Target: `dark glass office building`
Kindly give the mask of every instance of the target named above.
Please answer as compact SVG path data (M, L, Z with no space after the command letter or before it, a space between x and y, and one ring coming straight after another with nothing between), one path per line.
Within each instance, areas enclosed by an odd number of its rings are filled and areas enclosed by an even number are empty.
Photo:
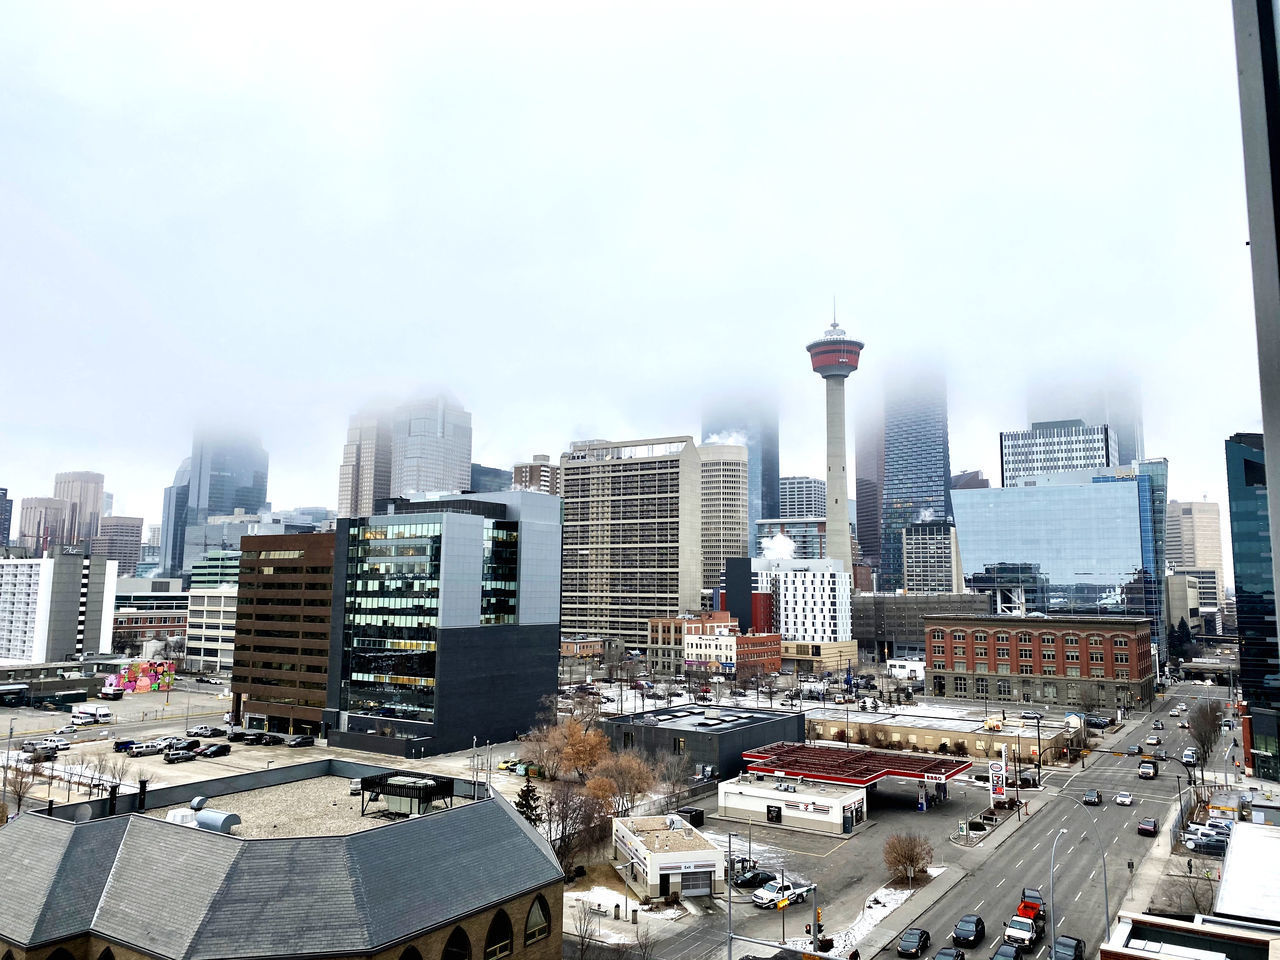
M1250 705L1254 773L1269 780L1280 779L1280 742L1277 737L1277 709L1280 705L1280 643L1278 639L1263 436L1255 433L1237 433L1225 443L1230 523L1243 695Z
M880 591L891 592L903 588L902 530L911 523L953 518L946 387L945 379L939 374L898 378L885 396L883 440L883 481L880 548ZM971 561L962 553L964 564Z
M417 503L397 498L376 502L377 516L338 520L326 724L332 744L407 756L447 752L487 741L503 742L533 726L542 698L554 694L558 661L561 540L559 498L538 493L512 491L447 497Z
M745 445L748 451L748 549L750 556L758 556L758 523L762 518L773 519L781 516L778 423L777 407L773 403L756 397L719 397L704 410L702 421L702 443L733 443Z

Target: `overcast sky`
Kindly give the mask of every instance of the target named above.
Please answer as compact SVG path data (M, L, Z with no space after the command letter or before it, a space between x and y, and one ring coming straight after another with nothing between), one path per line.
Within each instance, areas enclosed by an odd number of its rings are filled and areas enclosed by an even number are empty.
M359 407L447 387L474 413L474 460L500 467L588 436L621 439L697 432L700 397L723 391L772 390L780 396L782 473L821 475L822 382L809 371L804 346L830 322L834 295L843 327L867 343L848 393L851 408L910 356L945 364L950 376L952 465L998 475L998 431L1025 426L1026 391L1070 391L1075 374L1105 362L1144 387L1147 455L1168 456L1172 497L1225 501L1223 438L1261 428L1232 29L1229 0L1137 3L893 3L459 4L6 4L0 40L0 282L6 397L0 405L0 482L14 498L50 494L56 470L103 471L119 513L160 521L162 491L188 449L194 421L223 418L257 424L271 456L269 497L277 507L334 503L346 417Z

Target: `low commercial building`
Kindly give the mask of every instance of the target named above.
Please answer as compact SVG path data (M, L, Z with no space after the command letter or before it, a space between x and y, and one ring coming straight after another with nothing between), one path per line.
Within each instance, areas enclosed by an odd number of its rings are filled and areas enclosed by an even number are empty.
M926 654L924 618L931 615L958 614L984 615L991 613L991 597L979 594L905 594L863 593L853 596L851 603L852 632L867 660L882 662L895 657L920 657Z
M718 778L735 775L744 769L743 752L752 747L782 739L804 739L804 715L800 713L782 713L729 706L720 708L670 707L602 720L600 726L615 751L634 749L659 757L674 755L687 757L693 771Z
M859 661L858 645L856 640L833 641L814 643L782 639L780 644L781 668L797 676L810 674L820 676L829 673L843 675L848 669L857 672Z
M578 638L570 639L562 638L560 645L560 657L565 658L569 657L584 658L591 658L604 657L604 641L599 638Z
M718 816L732 820L761 823L832 834L848 833L866 818L866 788L838 784L819 783L803 779L768 776L763 773L744 773L733 779L720 783L718 790Z
M714 895L724 893L724 855L717 846L677 815L647 817L617 818L613 820L611 861L627 885L639 897L657 898L679 893L681 897Z
M203 672L231 671L232 667L236 632L237 584L225 584L213 588L197 587L193 585L188 594L187 641L185 651L185 668L192 671Z

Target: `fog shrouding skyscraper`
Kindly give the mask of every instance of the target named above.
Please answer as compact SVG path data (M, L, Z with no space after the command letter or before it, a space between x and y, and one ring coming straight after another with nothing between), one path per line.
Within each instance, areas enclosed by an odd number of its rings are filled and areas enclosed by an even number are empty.
M19 527L17 540L18 546L34 557L54 555L60 547L70 544L68 526L73 507L68 501L55 498L36 497L22 499L20 503Z
M392 465L391 419L389 415L375 412L365 412L351 416L339 472L338 517L356 517L372 515L375 500L390 497Z
M134 577L141 555L143 518L123 517L102 517L99 522L99 533L92 541L92 553L117 561L119 577Z
M1200 608L1218 609L1225 585L1220 511L1219 504L1201 501L1183 502L1172 500L1167 503L1166 530L1166 559L1176 572L1214 571L1213 581L1198 575Z
M1081 419L1090 424L1109 426L1114 437L1119 465L1126 465L1145 458L1145 451L1141 395L1136 384L1119 376L1109 379L1096 379L1080 384L1062 384L1056 389L1035 391L1028 402L1029 422Z
M511 490L513 486L513 474L511 470L486 466L472 462L470 470L470 478L468 489L475 493L501 492Z
M883 440L884 455L879 589L890 592L903 588L902 531L908 524L947 519L953 516L952 506L946 381L941 373L916 373L892 378L885 395Z
M858 367L863 343L849 338L833 319L831 327L819 338L806 346L813 371L824 379L826 400L826 516L828 527L832 534L827 541L829 557L843 563L842 569L851 575L853 568L852 544L845 536L836 534L850 529L847 458L845 381Z
M769 519L782 519L824 517L826 508L826 482L820 479L807 477L781 477L780 482L780 512L777 518L765 517Z
M745 446L733 444L704 444L698 448L701 459L701 490L703 571L702 590L707 594L719 586L727 557L748 557L748 451Z
M702 419L702 444L743 444L747 449L748 489L748 548L754 556L757 523L760 519L777 517L779 509L779 462L778 417L776 403L755 395L741 396L721 395L704 407Z
M470 412L444 394L404 404L394 411L392 423L392 452L391 497L411 497L415 495L442 492L460 492L470 488L472 456L472 421Z
M1081 419L1063 421L1035 422L1028 430L1002 431L1000 435L1002 486L1011 486L1021 477L1063 470L1114 466L1120 463L1115 435L1108 425L1088 425Z
M104 475L89 471L74 471L55 474L54 499L67 501L70 505L66 527L67 543L73 545L90 539L97 534L104 498Z
M875 391L865 394L855 412L856 528L862 559L874 568L878 568L880 558L884 464L883 398Z

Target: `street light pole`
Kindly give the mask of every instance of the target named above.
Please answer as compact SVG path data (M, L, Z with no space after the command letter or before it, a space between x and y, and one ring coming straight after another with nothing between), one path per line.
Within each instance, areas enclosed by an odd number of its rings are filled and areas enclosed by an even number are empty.
M729 861L728 880L726 894L728 905L727 936L726 945L726 960L733 960L733 931L732 916L733 886L732 882L733 872L732 841L736 834L731 831L728 835L728 851Z
M9 765L11 753L11 743L14 729L15 719L11 718L10 722L6 747L5 761L3 775L3 786L0 786L0 800L7 799L7 782Z
M1036 722L1037 744L1037 754L1036 758L1037 776L1037 787L1042 780L1042 754L1041 731L1041 718L1037 717Z
M1049 934L1048 939L1051 950L1056 934L1054 904L1054 889L1056 865L1056 847L1059 840L1068 832L1066 828L1060 828L1054 839L1051 849L1051 864L1049 886Z

